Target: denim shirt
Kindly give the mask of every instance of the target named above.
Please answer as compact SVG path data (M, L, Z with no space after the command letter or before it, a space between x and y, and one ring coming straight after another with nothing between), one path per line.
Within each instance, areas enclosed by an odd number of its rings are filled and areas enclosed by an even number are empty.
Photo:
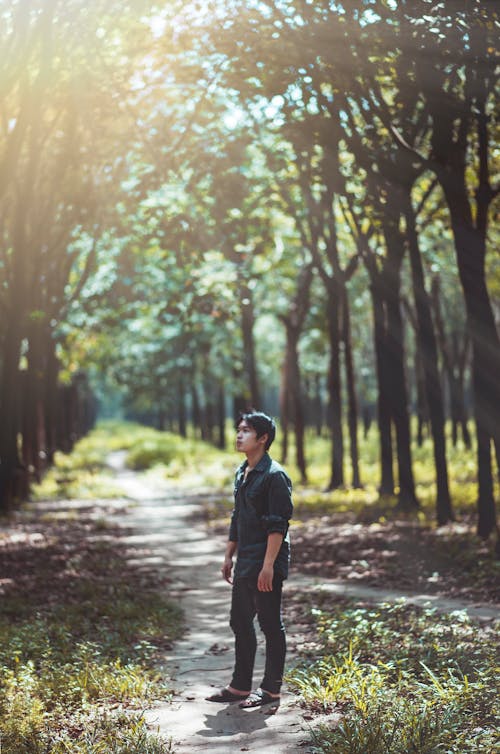
M290 554L290 542L288 533L289 521L292 515L293 507L291 496L292 485L291 481L281 466L266 453L255 467L248 474L246 480L244 475L248 462L244 462L236 471L234 492L235 500L229 532L229 540L237 543L237 559L233 578L256 577L262 568L266 551L268 535L274 532L282 533L284 538L274 564L274 572L283 578L287 579Z

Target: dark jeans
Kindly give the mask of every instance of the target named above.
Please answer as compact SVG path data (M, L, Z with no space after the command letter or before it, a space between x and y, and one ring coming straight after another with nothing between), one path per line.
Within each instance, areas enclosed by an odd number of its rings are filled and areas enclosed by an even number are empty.
M252 688L252 680L257 643L254 622L255 615L257 615L260 626L265 636L266 646L265 673L260 687L272 693L280 693L286 653L286 636L281 614L282 579L275 575L272 592L260 592L257 588L257 579L247 578L237 579L233 585L230 624L235 636L235 663L232 681L230 685L239 690L246 691Z

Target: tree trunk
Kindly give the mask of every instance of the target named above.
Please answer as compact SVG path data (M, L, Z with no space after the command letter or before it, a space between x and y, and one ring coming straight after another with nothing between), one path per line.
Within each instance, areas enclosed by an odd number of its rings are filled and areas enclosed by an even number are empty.
M313 402L314 410L314 418L316 434L317 437L321 437L323 426L323 407L321 393L321 375L317 373L314 377L314 398Z
M362 487L360 476L359 464L358 433L358 410L355 383L352 347L349 303L346 286L343 287L342 308L342 336L344 344L344 354L348 403L348 423L350 443L350 450L352 470L352 487L358 489Z
M453 415L456 425L456 435L460 427L463 443L470 450L472 442L468 426L468 420L465 395L465 377L467 362L467 355L469 348L469 339L465 336L465 341L461 346L458 332L455 331L452 335L452 358L451 362L452 368L450 372L450 388L453 404Z
M197 386L194 382L191 387L192 418L195 435L197 432L201 434L201 426L202 422L201 417L201 410L198 390Z
M17 436L20 429L20 420L21 394L19 388L19 364L21 343L20 326L13 321L7 329L4 341L0 388L0 510L7 511L11 506L17 494L18 478L22 470L18 452Z
M22 379L20 383L20 388L24 393L22 424L22 453L23 465L27 472L29 482L34 480L39 483L46 465L46 444L44 399L44 381L45 375L41 368L37 369L33 361L29 365L28 370L22 374Z
M385 223L384 231L387 248L387 259L384 268L384 289L387 318L387 342L389 399L396 435L399 490L398 499L398 506L404 510L410 510L419 507L415 492L411 455L411 443L406 382L404 363L404 341L400 294L400 271L403 254L403 240L397 228L390 221Z
M407 232L417 320L417 337L419 360L424 376L426 403L428 407L432 434L437 487L436 514L438 524L442 525L454 519L449 489L446 450L444 406L439 375L437 344L432 319L430 302L425 288L424 275L413 208L408 195L405 211Z
M255 320L253 306L253 299L251 289L245 284L241 284L240 289L242 337L243 341L243 375L246 387L245 396L248 406L257 409L261 409L261 401L257 370L255 354L255 348L253 332Z
M300 330L297 326L292 326L288 321L286 324L286 358L289 393L288 398L293 421L296 447L296 463L301 475L301 483L307 483L307 476L304 443L305 430L300 371L298 355L298 345Z
M445 331L440 304L440 282L438 276L434 276L431 287L431 298L437 337L449 390L450 410L450 416L452 424L452 442L455 447L458 439L458 428L461 427L463 439L466 447L470 449L471 441L468 429L464 393L465 368L467 355L467 343L460 349L458 332L456 330L452 335L452 346L450 347Z
M217 417L218 429L217 446L222 450L226 449L226 431L225 398L224 383L220 380L218 385L217 408Z
M332 281L330 293L327 305L330 356L328 377L329 407L331 426L332 451L331 456L331 477L327 488L328 492L344 485L344 454L342 420L341 383L340 360L340 309L341 301L337 283Z
M500 342L485 280L485 259L486 251L485 234L466 220L469 208L465 204L465 197L460 197L458 191L451 186L444 186L450 209L459 273L465 301L468 327L472 345L473 364L472 369L473 375L474 409L477 437L478 485L478 535L486 539L496 528L496 517L493 490L491 441L500 444Z
M289 407L290 403L289 392L289 370L288 349L286 345L281 372L279 399L280 412L281 446L281 463L286 465L288 458L289 436Z
M428 415L429 411L426 396L425 373L424 366L422 362L421 349L417 339L416 347L415 351L416 355L415 359L416 363L415 369L416 373L416 392L417 398L416 402L417 406L417 443L418 447L422 447L424 440L425 430L428 423Z
M178 432L181 437L186 438L187 436L187 427L186 404L186 393L184 380L181 376L178 383L178 393L177 416Z
M377 421L379 433L380 451L381 480L379 490L380 495L394 495L393 449L392 445L391 418L389 401L387 339L385 308L380 280L380 273L369 269L371 280L370 290L372 299L373 313L376 368L378 386L377 405Z
M47 465L51 466L54 462L55 451L57 450L58 401L58 384L59 364L56 354L56 343L53 337L50 337L47 342L47 346L45 382L45 396L44 400L45 410L46 443L47 461Z

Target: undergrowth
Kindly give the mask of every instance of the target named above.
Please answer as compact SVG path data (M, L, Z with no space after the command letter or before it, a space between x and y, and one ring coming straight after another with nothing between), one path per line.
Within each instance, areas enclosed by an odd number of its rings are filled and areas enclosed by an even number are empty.
M124 561L118 539L113 541L109 530L103 542L89 521L48 523L24 516L9 539L5 532L0 542L0 563L5 584L0 598L0 749L3 754L165 754L172 750L170 745L148 730L141 710L154 699L169 698L170 686L157 669L159 656L180 633L182 617L178 608L151 588L152 579L142 575Z
M181 485L194 487L201 486L230 494L233 474L242 457L234 451L234 431L228 422L226 434L228 448L224 451L193 437L192 429L188 438L127 422L105 421L86 437L78 442L70 455L57 453L54 468L47 473L42 483L34 486L33 499L119 497L124 493L114 483L107 463L110 452L124 451L126 466L137 471L152 470ZM351 470L348 456L345 465L345 487L325 493L330 473L331 443L329 438L309 431L306 436L306 455L308 463L308 481L306 485L300 483L300 475L294 463L294 442L291 436L286 467L294 483L296 515L323 515L350 513L365 521L384 520L394 514L396 497L379 497L378 433L373 426L366 436L359 432L360 469L362 488L356 489L350 486ZM476 456L474 448L467 449L460 441L455 448L449 441L447 447L450 489L455 512L460 515L475 511L477 496ZM419 511L410 515L424 521L434 521L436 489L431 438L426 438L422 446L413 445L413 465L417 495L420 505ZM280 432L270 451L274 458L281 461Z
M339 711L339 716L333 724L321 726L314 731L312 751L318 754L492 754L497 744L499 687L497 661L500 645L495 627L475 623L462 611L443 616L432 609L421 609L401 604L372 607L337 606L334 610L311 608L316 621L320 646L288 675L289 688L301 694L306 706L322 711Z

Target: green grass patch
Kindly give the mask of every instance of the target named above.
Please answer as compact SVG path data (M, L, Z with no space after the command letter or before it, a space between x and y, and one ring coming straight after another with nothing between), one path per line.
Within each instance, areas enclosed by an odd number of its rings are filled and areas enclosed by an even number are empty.
M120 497L123 493L114 482L107 464L110 452L125 451L127 467L139 471L153 471L181 486L208 488L231 493L234 471L244 458L233 449L233 429L229 422L227 428L228 449L223 451L206 442L191 437L187 438L129 422L105 421L86 437L79 441L70 455L56 454L55 467L48 472L41 484L33 488L33 499L76 498L87 499ZM373 425L366 437L359 431L360 472L363 489L353 489L350 485L352 477L349 455L345 449L345 487L331 492L324 492L329 480L331 448L330 438L308 431L306 437L306 452L309 480L307 485L300 485L300 475L294 461L294 446L292 434L286 468L294 483L296 515L326 515L350 513L367 522L383 519L394 514L397 497L381 498L378 493L379 475L378 432ZM460 442L454 448L449 439L447 448L450 489L456 515L469 514L475 510L477 498L476 458L474 448L468 449ZM431 438L426 438L422 446L413 445L413 467L420 508L416 516L431 523L435 517L436 485ZM279 461L281 454L279 427L277 438L270 454ZM500 494L497 480L494 494Z
M333 609L314 606L310 608L316 624L318 643L311 654L289 674L288 682L291 689L301 694L305 704L318 711L337 709L341 714L336 723L318 728L314 735L312 751L316 754L436 754L476 754L493 751L497 742L499 686L498 659L500 648L497 626L476 623L462 611L443 616L432 609L420 609L403 603L373 607L359 607L343 603Z
M88 520L49 522L25 516L11 531L5 529L0 548L0 564L4 578L0 622L0 737L2 754L153 754L167 754L172 747L148 731L141 710L154 699L169 698L171 685L158 669L164 651L181 632L182 616L178 608L150 586L159 581L129 566L122 556L118 530L106 531L106 541L98 540L98 529Z
M352 472L346 433L344 475L345 487L325 493L331 475L331 443L329 437L319 436L308 430L305 443L308 472L308 485L300 485L300 475L294 462L295 452L293 435L290 439L288 458L286 465L294 483L297 515L306 514L327 515L350 512L364 521L375 521L393 515L398 497L380 497L378 491L380 476L378 431L373 425L365 438L361 430L358 435L362 490L351 488ZM454 448L448 436L447 453L450 492L455 513L459 516L475 512L477 501L477 464L475 447L467 448L460 440ZM426 437L421 447L412 444L412 456L416 493L420 506L419 511L411 515L423 521L433 522L435 518L436 486L432 438ZM278 438L272 449L272 453L279 461L280 453L279 431ZM500 487L495 474L495 497L500 497ZM394 461L394 474L397 494L397 465L395 456ZM396 510L397 517L401 517L401 511ZM448 435L451 429L448 425Z
M40 484L34 484L31 491L31 498L36 501L42 500L91 499L95 498L106 499L123 497L123 490L114 482L112 473L107 464L110 453L120 450L127 450L134 441L134 431L139 430L134 425L128 426L118 422L106 422L77 442L71 453L67 454L60 452L55 453L54 466L48 470Z
M199 486L222 489L231 485L236 467L243 459L234 452L221 450L206 442L148 428L140 428L140 431L136 430L135 442L127 454L126 463L129 468L140 471L156 468L163 476L187 487Z

